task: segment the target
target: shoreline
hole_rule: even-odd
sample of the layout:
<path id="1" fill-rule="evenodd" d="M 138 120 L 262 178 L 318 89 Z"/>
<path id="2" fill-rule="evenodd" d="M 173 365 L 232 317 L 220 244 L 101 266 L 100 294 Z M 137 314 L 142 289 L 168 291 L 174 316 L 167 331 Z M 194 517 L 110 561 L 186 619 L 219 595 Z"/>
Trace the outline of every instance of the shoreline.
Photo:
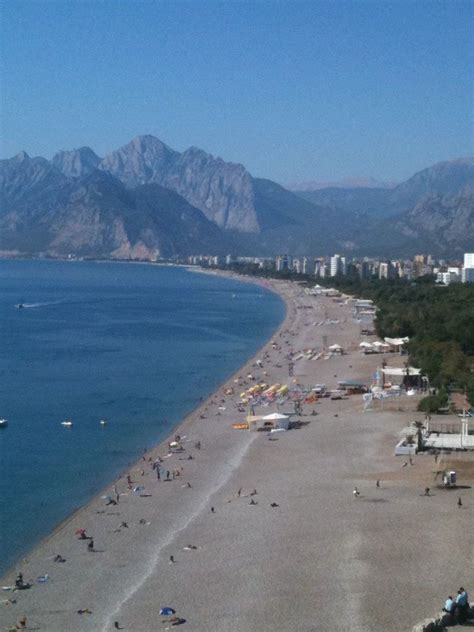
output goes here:
<path id="1" fill-rule="evenodd" d="M 25 553 L 19 555 L 17 559 L 0 575 L 0 583 L 5 583 L 8 577 L 15 573 L 15 568 L 34 554 L 35 550 L 46 544 L 59 533 L 63 531 L 71 522 L 85 511 L 95 502 L 99 501 L 104 494 L 125 477 L 143 461 L 139 458 L 125 468 L 107 484 L 102 487 L 86 502 L 70 512 L 46 535 L 37 540 Z M 288 317 L 288 304 L 284 297 L 273 288 L 264 286 L 266 290 L 270 291 L 277 295 L 285 306 L 285 313 L 282 321 L 275 331 L 269 336 L 250 358 L 226 379 L 220 382 L 214 391 L 205 399 L 192 408 L 170 431 L 169 435 L 162 440 L 147 449 L 147 453 L 155 453 L 164 449 L 176 434 L 181 434 L 193 417 L 203 411 L 226 383 L 234 379 L 238 374 L 243 372 L 254 363 L 260 352 L 268 343 L 284 327 Z M 194 266 L 179 266 L 189 268 L 191 272 L 214 275 L 233 279 L 245 283 L 252 283 L 258 286 L 263 286 L 259 279 L 251 280 L 236 274 L 223 271 L 208 271 L 201 269 L 194 269 Z M 138 263 L 146 265 L 156 265 L 151 262 L 133 262 L 109 261 L 113 263 Z M 93 263 L 103 263 L 100 260 Z M 70 262 L 65 259 L 60 261 Z"/>
<path id="2" fill-rule="evenodd" d="M 445 455 L 439 467 L 455 467 L 463 481 L 463 509 L 456 508 L 456 497 L 433 480 L 433 457 L 422 452 L 409 463 L 393 454 L 401 430 L 417 417 L 414 398 L 399 399 L 393 406 L 364 411 L 361 395 L 304 404 L 295 427 L 270 439 L 263 433 L 236 430 L 231 426 L 245 417 L 237 411 L 238 392 L 247 388 L 245 369 L 264 382 L 310 386 L 321 382 L 334 389 L 339 379 L 368 380 L 383 358 L 359 353 L 360 330 L 349 306 L 324 297 L 308 297 L 296 283 L 275 280 L 270 283 L 286 303 L 285 319 L 266 344 L 173 431 L 180 433 L 185 453 L 163 457 L 164 468 L 181 468 L 181 474 L 168 482 L 158 481 L 147 463 L 140 461 L 128 469 L 133 480 L 144 481 L 144 498 L 123 489 L 125 481 L 119 478 L 120 504 L 109 511 L 101 497 L 90 502 L 48 541 L 32 551 L 30 559 L 21 569 L 26 580 L 49 573 L 50 580 L 14 595 L 19 603 L 0 608 L 0 629 L 26 613 L 30 625 L 51 632 L 110 632 L 115 624 L 132 632 L 164 629 L 158 609 L 171 605 L 186 622 L 185 629 L 195 632 L 299 630 L 303 632 L 402 632 L 436 611 L 447 594 L 463 584 L 470 590 L 474 577 L 466 551 L 474 549 L 474 534 L 469 530 L 474 514 L 474 469 L 465 454 Z M 335 342 L 342 344 L 345 354 L 314 358 L 301 351 L 326 348 Z M 97 551 L 92 555 L 73 534 L 81 526 L 94 536 Z M 465 533 L 464 546 L 447 546 L 455 533 Z M 241 375 L 235 395 L 227 397 L 223 390 Z M 289 376 L 287 352 L 295 352 L 294 376 Z M 66 558 L 66 564 L 53 564 L 52 557 L 58 552 Z M 163 451 L 164 441 L 148 453 L 154 458 Z M 291 399 L 279 411 L 294 415 Z M 392 353 L 389 364 L 401 364 L 402 359 Z M 433 490 L 430 498 L 421 498 L 426 485 Z M 263 370 L 253 365 L 258 355 L 263 360 Z M 257 413 L 268 414 L 274 407 L 260 408 Z M 353 487 L 360 489 L 360 498 L 353 498 Z M 85 607 L 91 614 L 78 614 Z"/>

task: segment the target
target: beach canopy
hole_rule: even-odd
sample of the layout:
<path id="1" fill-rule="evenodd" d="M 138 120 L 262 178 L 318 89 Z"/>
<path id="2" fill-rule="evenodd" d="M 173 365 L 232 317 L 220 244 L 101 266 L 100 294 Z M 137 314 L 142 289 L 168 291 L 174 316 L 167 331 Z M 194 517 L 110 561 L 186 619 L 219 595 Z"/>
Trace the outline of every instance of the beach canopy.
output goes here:
<path id="1" fill-rule="evenodd" d="M 289 416 L 276 412 L 265 416 L 262 419 L 262 421 L 267 422 L 272 422 L 273 427 L 276 428 L 288 430 L 290 426 Z"/>
<path id="2" fill-rule="evenodd" d="M 409 375 L 410 376 L 417 376 L 421 374 L 421 370 L 419 368 L 411 367 L 406 368 L 390 367 L 388 366 L 382 369 L 383 374 L 387 376 L 396 376 L 400 377 Z"/>
<path id="3" fill-rule="evenodd" d="M 343 387 L 364 387 L 368 384 L 367 383 L 366 381 L 359 380 L 349 379 L 347 380 L 342 380 L 338 381 L 338 385 L 342 386 Z"/>
<path id="4" fill-rule="evenodd" d="M 399 338 L 395 338 L 385 337 L 384 339 L 387 344 L 394 346 L 401 346 L 409 342 L 409 338 L 407 337 Z"/>
<path id="5" fill-rule="evenodd" d="M 338 344 L 337 343 L 328 347 L 329 350 L 340 350 L 343 348 Z"/>
<path id="6" fill-rule="evenodd" d="M 364 341 L 360 343 L 359 346 L 365 348 L 372 348 L 372 344 L 368 342 Z"/>
<path id="7" fill-rule="evenodd" d="M 267 420 L 272 421 L 277 420 L 288 419 L 288 416 L 283 414 L 277 413 L 273 413 L 263 417 L 263 420 Z"/>

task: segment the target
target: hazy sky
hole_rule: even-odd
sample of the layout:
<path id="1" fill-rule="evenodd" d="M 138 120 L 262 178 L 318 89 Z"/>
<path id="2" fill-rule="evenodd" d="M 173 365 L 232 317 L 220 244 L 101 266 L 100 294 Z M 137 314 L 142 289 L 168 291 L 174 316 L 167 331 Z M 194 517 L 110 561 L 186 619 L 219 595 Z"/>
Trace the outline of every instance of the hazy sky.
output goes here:
<path id="1" fill-rule="evenodd" d="M 179 151 L 193 144 L 225 159 L 243 163 L 254 174 L 286 183 L 311 179 L 330 180 L 351 176 L 372 176 L 384 179 L 401 179 L 437 161 L 473 154 L 473 3 L 467 0 L 429 1 L 287 1 L 217 2 L 202 0 L 168 2 L 131 0 L 55 1 L 2 0 L 1 155 L 6 158 L 24 149 L 31 155 L 52 156 L 57 150 L 89 145 L 100 155 L 127 143 L 134 135 L 151 133 Z"/>

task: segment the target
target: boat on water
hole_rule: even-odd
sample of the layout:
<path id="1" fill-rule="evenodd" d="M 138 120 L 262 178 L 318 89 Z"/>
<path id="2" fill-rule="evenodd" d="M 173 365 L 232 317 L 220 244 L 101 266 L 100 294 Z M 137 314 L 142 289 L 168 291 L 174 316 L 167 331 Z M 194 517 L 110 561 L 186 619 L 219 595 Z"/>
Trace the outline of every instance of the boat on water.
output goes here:
<path id="1" fill-rule="evenodd" d="M 4 428 L 8 426 L 8 420 L 6 419 L 0 419 L 0 428 Z"/>
<path id="2" fill-rule="evenodd" d="M 101 419 L 99 423 L 101 423 L 99 424 L 103 426 L 107 425 L 107 421 L 103 419 Z"/>
<path id="3" fill-rule="evenodd" d="M 61 425 L 65 427 L 71 427 L 73 426 L 73 422 L 71 420 L 68 420 L 61 422 Z"/>
<path id="4" fill-rule="evenodd" d="M 18 303 L 20 304 L 16 304 L 15 307 L 18 309 L 22 309 L 24 308 L 24 304 L 22 303 Z"/>

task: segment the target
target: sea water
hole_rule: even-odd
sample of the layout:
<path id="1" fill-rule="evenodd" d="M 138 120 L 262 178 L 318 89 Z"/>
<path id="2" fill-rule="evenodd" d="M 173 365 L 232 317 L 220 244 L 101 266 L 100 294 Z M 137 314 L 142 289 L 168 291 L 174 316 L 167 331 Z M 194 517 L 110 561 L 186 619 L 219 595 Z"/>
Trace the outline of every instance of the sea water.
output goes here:
<path id="1" fill-rule="evenodd" d="M 284 305 L 276 295 L 262 287 L 216 276 L 198 274 L 179 267 L 115 263 L 28 261 L 0 261 L 0 418 L 8 418 L 9 426 L 0 430 L 0 573 L 6 569 L 71 512 L 85 503 L 149 447 L 168 436 L 175 425 L 251 356 L 268 339 L 284 317 Z M 72 419 L 72 429 L 62 426 L 61 421 Z"/>

